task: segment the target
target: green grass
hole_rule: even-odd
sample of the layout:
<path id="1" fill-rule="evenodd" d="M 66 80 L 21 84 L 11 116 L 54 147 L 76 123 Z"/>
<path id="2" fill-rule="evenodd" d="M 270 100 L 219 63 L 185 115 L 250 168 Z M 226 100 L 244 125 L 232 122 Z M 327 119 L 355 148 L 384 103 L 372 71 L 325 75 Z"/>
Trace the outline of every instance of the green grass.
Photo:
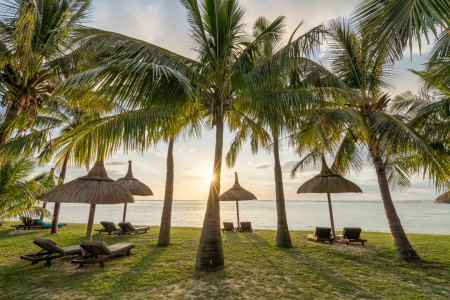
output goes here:
<path id="1" fill-rule="evenodd" d="M 122 237 L 94 234 L 93 240 L 102 240 L 109 244 L 121 242 L 134 242 L 136 246 L 130 257 L 124 256 L 111 261 L 101 268 L 96 265 L 80 269 L 70 263 L 70 258 L 55 260 L 50 268 L 45 268 L 43 262 L 35 265 L 19 259 L 21 255 L 37 252 L 39 248 L 31 242 L 36 237 L 52 238 L 62 247 L 81 243 L 85 235 L 86 224 L 70 224 L 56 235 L 50 236 L 50 231 L 31 231 L 21 234 L 14 234 L 15 230 L 9 226 L 13 222 L 5 222 L 0 229 L 0 299 L 186 299 L 190 298 L 217 299 L 361 299 L 397 298 L 402 299 L 450 299 L 450 236 L 437 236 L 412 234 L 407 236 L 426 263 L 404 263 L 398 260 L 389 233 L 363 233 L 369 241 L 367 246 L 355 245 L 346 246 L 339 243 L 333 245 L 308 242 L 305 238 L 308 232 L 291 231 L 294 249 L 280 249 L 275 246 L 275 231 L 262 230 L 252 234 L 226 233 L 222 235 L 226 262 L 225 269 L 209 273 L 196 271 L 194 267 L 197 245 L 200 235 L 200 228 L 172 228 L 172 244 L 168 247 L 156 247 L 159 227 L 152 227 L 150 233 Z"/>

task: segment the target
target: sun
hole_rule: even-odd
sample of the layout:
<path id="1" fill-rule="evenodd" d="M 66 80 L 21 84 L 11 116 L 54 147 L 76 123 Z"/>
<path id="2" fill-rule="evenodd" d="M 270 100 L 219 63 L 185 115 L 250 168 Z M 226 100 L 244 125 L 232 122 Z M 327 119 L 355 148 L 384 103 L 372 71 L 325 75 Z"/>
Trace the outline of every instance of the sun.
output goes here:
<path id="1" fill-rule="evenodd" d="M 205 173 L 204 175 L 205 181 L 210 182 L 214 180 L 214 175 L 213 175 L 209 173 Z"/>

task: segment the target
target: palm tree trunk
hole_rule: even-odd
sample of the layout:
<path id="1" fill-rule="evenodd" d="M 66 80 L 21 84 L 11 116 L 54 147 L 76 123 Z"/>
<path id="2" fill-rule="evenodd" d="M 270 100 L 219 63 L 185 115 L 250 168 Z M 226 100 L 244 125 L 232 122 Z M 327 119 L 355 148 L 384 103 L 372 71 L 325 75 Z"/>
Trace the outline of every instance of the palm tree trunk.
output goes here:
<path id="1" fill-rule="evenodd" d="M 27 91 L 18 98 L 17 103 L 12 104 L 7 110 L 4 119 L 2 126 L 0 128 L 0 145 L 5 144 L 8 140 L 10 136 L 12 130 L 11 125 L 20 113 L 22 111 L 22 107 L 27 107 L 31 99 L 30 97 L 30 93 Z"/>
<path id="2" fill-rule="evenodd" d="M 282 175 L 282 171 L 279 156 L 279 142 L 277 134 L 273 134 L 274 144 L 274 153 L 275 165 L 274 169 L 275 179 L 276 197 L 277 219 L 277 225 L 276 246 L 286 248 L 291 248 L 292 244 L 288 227 L 286 213 L 284 192 Z"/>
<path id="3" fill-rule="evenodd" d="M 167 169 L 165 190 L 164 203 L 161 221 L 160 234 L 159 232 L 158 246 L 168 246 L 170 243 L 171 219 L 172 205 L 173 201 L 174 179 L 174 166 L 173 155 L 174 137 L 171 137 L 169 143 L 167 159 Z"/>
<path id="4" fill-rule="evenodd" d="M 21 110 L 21 107 L 11 106 L 7 111 L 5 117 L 4 116 L 4 121 L 1 127 L 0 128 L 0 145 L 1 145 L 5 144 L 8 140 L 12 131 L 10 127 L 15 118 L 18 116 Z"/>
<path id="5" fill-rule="evenodd" d="M 223 117 L 222 115 L 216 119 L 216 139 L 214 163 L 214 170 L 213 172 L 214 178 L 211 182 L 206 211 L 202 230 L 196 258 L 196 268 L 202 270 L 209 270 L 219 268 L 224 266 L 224 258 L 220 226 L 220 206 L 219 202 L 220 188 L 220 181 L 223 145 Z"/>
<path id="6" fill-rule="evenodd" d="M 55 203 L 54 208 L 53 218 L 52 223 L 51 234 L 57 234 L 58 226 L 58 221 L 61 203 Z M 65 156 L 61 170 L 60 176 L 59 177 L 64 183 L 66 174 L 68 160 L 69 156 L 67 153 Z"/>
<path id="7" fill-rule="evenodd" d="M 42 207 L 44 209 L 46 209 L 47 205 L 47 203 L 48 202 L 44 201 Z M 42 222 L 44 220 L 44 216 L 45 215 L 41 214 L 40 219 Z"/>
<path id="8" fill-rule="evenodd" d="M 405 233 L 395 209 L 391 196 L 389 188 L 384 164 L 380 154 L 370 150 L 370 153 L 376 172 L 381 195 L 390 231 L 394 241 L 394 245 L 398 256 L 401 260 L 408 261 L 422 261 L 410 243 Z"/>

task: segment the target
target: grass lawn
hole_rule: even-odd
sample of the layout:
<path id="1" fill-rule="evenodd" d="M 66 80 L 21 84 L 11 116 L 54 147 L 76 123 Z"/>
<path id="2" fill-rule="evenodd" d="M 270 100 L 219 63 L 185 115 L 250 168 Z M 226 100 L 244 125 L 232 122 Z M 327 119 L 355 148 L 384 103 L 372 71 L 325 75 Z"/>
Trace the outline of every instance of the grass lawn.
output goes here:
<path id="1" fill-rule="evenodd" d="M 332 299 L 336 298 L 359 299 L 401 298 L 406 299 L 450 299 L 450 236 L 439 236 L 412 234 L 408 235 L 411 242 L 426 263 L 402 263 L 397 258 L 390 235 L 385 233 L 363 233 L 369 241 L 367 245 L 320 244 L 306 241 L 306 231 L 291 231 L 294 249 L 280 249 L 275 246 L 275 230 L 258 230 L 253 234 L 226 233 L 222 235 L 226 262 L 225 269 L 209 273 L 195 270 L 194 266 L 200 228 L 172 228 L 172 244 L 168 247 L 156 247 L 159 227 L 152 227 L 149 233 L 123 237 L 94 234 L 93 240 L 102 240 L 109 244 L 121 242 L 134 242 L 136 246 L 130 257 L 122 256 L 107 263 L 103 269 L 93 264 L 78 270 L 78 265 L 70 265 L 70 258 L 54 260 L 51 267 L 44 267 L 44 262 L 35 265 L 20 259 L 21 255 L 35 253 L 40 249 L 31 242 L 36 237 L 51 238 L 61 246 L 77 245 L 84 240 L 86 224 L 70 224 L 56 235 L 50 236 L 50 231 L 29 231 L 15 230 L 9 226 L 18 222 L 5 222 L 0 229 L 0 299 L 7 299 L 217 299 Z"/>

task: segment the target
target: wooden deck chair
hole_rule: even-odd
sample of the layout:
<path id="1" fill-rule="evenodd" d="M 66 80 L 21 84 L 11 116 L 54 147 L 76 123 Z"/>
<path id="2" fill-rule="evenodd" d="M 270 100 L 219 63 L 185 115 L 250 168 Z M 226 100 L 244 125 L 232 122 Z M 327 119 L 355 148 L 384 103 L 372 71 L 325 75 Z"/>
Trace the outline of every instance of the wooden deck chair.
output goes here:
<path id="1" fill-rule="evenodd" d="M 39 252 L 35 254 L 32 254 L 21 256 L 21 259 L 27 260 L 32 262 L 33 265 L 41 261 L 46 261 L 45 265 L 46 267 L 51 266 L 51 261 L 57 258 L 60 258 L 66 256 L 73 255 L 77 255 L 81 256 L 82 250 L 79 245 L 70 246 L 64 247 L 60 247 L 53 241 L 49 239 L 39 238 L 35 238 L 33 242 L 35 244 L 43 249 Z"/>
<path id="2" fill-rule="evenodd" d="M 143 231 L 145 234 L 149 229 L 150 231 L 150 227 L 146 227 L 134 228 L 134 226 L 129 222 L 122 222 L 118 224 L 122 230 L 118 232 L 119 235 L 123 234 L 127 234 L 131 235 L 132 234 L 136 234 Z"/>
<path id="3" fill-rule="evenodd" d="M 331 228 L 325 227 L 316 227 L 315 230 L 314 235 L 308 235 L 307 238 L 309 240 L 317 242 L 321 241 L 322 242 L 329 242 L 332 244 L 333 244 L 334 238 L 331 237 Z"/>
<path id="4" fill-rule="evenodd" d="M 253 233 L 253 229 L 251 225 L 251 222 L 241 222 L 241 225 L 240 232 L 244 232 Z"/>
<path id="5" fill-rule="evenodd" d="M 80 247 L 87 252 L 82 257 L 75 259 L 70 262 L 73 264 L 79 264 L 79 268 L 81 268 L 86 264 L 94 264 L 99 263 L 100 267 L 104 267 L 104 263 L 112 258 L 125 253 L 129 257 L 131 249 L 135 247 L 135 243 L 119 243 L 109 246 L 102 241 L 86 241 L 81 244 Z"/>
<path id="6" fill-rule="evenodd" d="M 103 221 L 99 223 L 104 227 L 100 229 L 95 229 L 96 232 L 97 230 L 100 234 L 103 232 L 108 232 L 108 235 L 111 235 L 111 233 L 115 233 L 121 231 L 122 231 L 122 229 L 115 226 L 114 222 Z"/>
<path id="7" fill-rule="evenodd" d="M 222 232 L 234 232 L 236 231 L 236 227 L 235 229 L 234 226 L 233 222 L 223 222 L 223 227 Z"/>
<path id="8" fill-rule="evenodd" d="M 362 231 L 361 228 L 353 227 L 349 228 L 345 228 L 344 227 L 342 236 L 338 236 L 338 239 L 343 241 L 344 242 L 348 245 L 350 243 L 361 243 L 363 246 L 366 241 L 368 240 L 360 237 L 361 231 Z"/>

